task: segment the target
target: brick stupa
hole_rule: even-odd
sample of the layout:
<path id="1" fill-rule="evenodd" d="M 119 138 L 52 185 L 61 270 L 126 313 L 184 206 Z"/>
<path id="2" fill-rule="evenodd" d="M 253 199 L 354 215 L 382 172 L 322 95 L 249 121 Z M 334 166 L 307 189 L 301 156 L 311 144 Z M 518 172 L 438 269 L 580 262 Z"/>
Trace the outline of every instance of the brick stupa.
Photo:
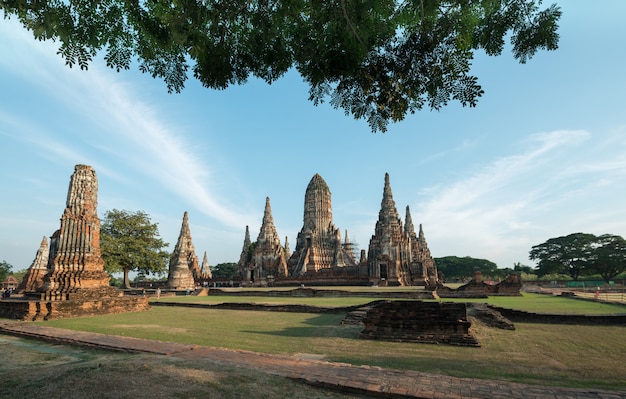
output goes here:
<path id="1" fill-rule="evenodd" d="M 24 299 L 16 300 L 11 307 L 0 309 L 0 313 L 11 317 L 29 320 L 74 317 L 145 310 L 149 308 L 147 298 L 135 296 L 124 296 L 122 291 L 110 286 L 110 277 L 104 270 L 104 261 L 101 256 L 100 247 L 100 222 L 97 213 L 98 180 L 93 167 L 85 165 L 76 165 L 70 181 L 65 210 L 61 218 L 60 229 L 53 234 L 50 240 L 48 262 L 42 284 L 33 291 L 25 290 Z"/>
<path id="2" fill-rule="evenodd" d="M 34 259 L 18 288 L 18 292 L 32 292 L 36 291 L 43 286 L 43 279 L 47 272 L 47 267 L 49 256 L 49 247 L 47 237 L 44 236 Z"/>
<path id="3" fill-rule="evenodd" d="M 122 293 L 109 285 L 110 277 L 104 270 L 104 261 L 101 256 L 100 247 L 100 221 L 97 214 L 97 205 L 98 183 L 96 174 L 92 167 L 85 165 L 77 165 L 70 181 L 65 211 L 61 218 L 61 228 L 52 236 L 48 267 L 48 272 L 44 279 L 44 284 L 38 291 L 42 293 L 42 299 L 49 300 L 92 299 L 104 296 L 120 296 Z"/>
<path id="4" fill-rule="evenodd" d="M 185 210 L 178 240 L 173 252 L 170 258 L 168 280 L 167 285 L 169 289 L 180 290 L 195 289 L 195 278 L 200 278 L 200 271 L 198 259 L 196 255 L 190 231 L 188 219 L 188 214 Z"/>

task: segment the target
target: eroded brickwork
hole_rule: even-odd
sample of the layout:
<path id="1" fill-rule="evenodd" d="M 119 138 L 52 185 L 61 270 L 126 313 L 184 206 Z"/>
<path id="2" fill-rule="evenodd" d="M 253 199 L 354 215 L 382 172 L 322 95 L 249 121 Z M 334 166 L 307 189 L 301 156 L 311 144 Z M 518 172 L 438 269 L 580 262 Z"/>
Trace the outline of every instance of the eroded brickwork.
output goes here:
<path id="1" fill-rule="evenodd" d="M 291 276 L 302 276 L 314 274 L 321 270 L 357 266 L 353 254 L 349 254 L 342 245 L 340 230 L 334 226 L 332 219 L 332 212 L 331 193 L 329 187 L 319 174 L 315 174 L 309 183 L 305 193 L 303 226 L 297 237 L 296 247 L 288 262 L 288 271 Z"/>
<path id="2" fill-rule="evenodd" d="M 188 219 L 188 212 L 185 211 L 177 243 L 170 258 L 167 288 L 178 290 L 195 289 L 195 282 L 194 278 L 199 278 L 201 274 L 190 231 Z"/>
<path id="3" fill-rule="evenodd" d="M 415 285 L 435 286 L 437 282 L 437 273 L 435 263 L 427 246 L 421 224 L 418 237 L 415 232 L 409 207 L 406 207 L 405 224 L 400 220 L 393 197 L 388 174 L 385 174 L 383 196 L 378 220 L 375 227 L 375 232 L 370 241 L 367 258 L 369 278 L 373 284 L 398 286 Z"/>
<path id="4" fill-rule="evenodd" d="M 91 297 L 94 291 L 108 295 L 117 295 L 117 291 L 109 286 L 109 276 L 104 270 L 104 263 L 100 251 L 100 221 L 97 214 L 97 204 L 98 182 L 96 174 L 92 167 L 87 165 L 76 165 L 70 180 L 65 210 L 62 215 L 60 228 L 52 237 L 46 276 L 43 280 L 43 285 L 37 290 L 43 293 L 42 299 L 55 300 L 77 299 L 84 296 Z"/>
<path id="5" fill-rule="evenodd" d="M 44 236 L 34 259 L 18 288 L 18 292 L 34 292 L 43 286 L 44 281 L 43 280 L 47 272 L 47 267 L 49 256 L 49 247 L 47 238 Z"/>
<path id="6" fill-rule="evenodd" d="M 465 303 L 453 303 L 410 301 L 384 301 L 373 306 L 362 320 L 365 327 L 360 336 L 361 338 L 405 342 L 430 343 L 443 343 L 466 346 L 479 346 L 478 341 L 470 333 L 471 324 L 467 316 L 467 308 Z"/>
<path id="7" fill-rule="evenodd" d="M 281 244 L 274 222 L 271 210 L 270 200 L 267 196 L 266 201 L 263 219 L 259 234 L 256 241 L 256 244 L 251 251 L 250 257 L 246 256 L 247 262 L 243 270 L 243 284 L 264 285 L 272 284 L 277 279 L 283 278 L 287 276 L 287 265 L 285 255 L 285 249 Z"/>

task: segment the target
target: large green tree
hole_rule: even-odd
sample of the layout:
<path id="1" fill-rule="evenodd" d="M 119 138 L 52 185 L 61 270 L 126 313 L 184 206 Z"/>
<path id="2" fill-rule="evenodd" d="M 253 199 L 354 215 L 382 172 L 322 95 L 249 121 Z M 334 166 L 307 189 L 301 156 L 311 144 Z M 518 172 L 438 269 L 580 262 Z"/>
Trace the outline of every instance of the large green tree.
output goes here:
<path id="1" fill-rule="evenodd" d="M 605 234 L 597 237 L 593 246 L 593 253 L 590 260 L 589 270 L 600 275 L 607 284 L 613 278 L 626 270 L 626 240 L 622 237 L 618 235 Z"/>
<path id="2" fill-rule="evenodd" d="M 110 273 L 123 272 L 124 276 L 123 283 L 124 288 L 130 288 L 129 271 L 135 271 L 147 274 L 154 273 L 159 274 L 166 271 L 169 254 L 162 249 L 169 245 L 160 238 L 157 224 L 151 222 L 150 217 L 143 211 L 130 212 L 130 211 L 114 209 L 106 212 L 102 221 L 100 235 L 102 256 L 105 262 L 105 270 Z"/>
<path id="3" fill-rule="evenodd" d="M 581 233 L 574 233 L 570 235 L 552 238 L 541 244 L 533 246 L 529 255 L 530 260 L 538 261 L 537 272 L 539 277 L 549 274 L 568 274 L 573 280 L 578 280 L 580 276 L 589 273 L 589 267 L 591 258 L 593 254 L 593 246 L 596 238 L 593 234 Z"/>
<path id="4" fill-rule="evenodd" d="M 225 263 L 221 263 L 216 265 L 212 271 L 213 279 L 232 279 L 237 277 L 238 271 L 238 264 L 233 262 L 227 262 Z"/>
<path id="5" fill-rule="evenodd" d="M 0 0 L 0 7 L 6 16 L 15 16 L 40 40 L 59 40 L 59 53 L 69 65 L 87 69 L 90 62 L 102 50 L 108 66 L 117 70 L 129 69 L 135 60 L 141 71 L 164 80 L 169 91 L 180 92 L 191 69 L 193 76 L 208 88 L 224 89 L 233 84 L 245 83 L 251 75 L 271 83 L 294 67 L 310 86 L 309 98 L 315 105 L 328 100 L 334 106 L 359 119 L 366 119 L 374 131 L 385 130 L 389 121 L 400 121 L 407 115 L 425 107 L 439 109 L 455 99 L 465 106 L 475 106 L 483 91 L 469 71 L 475 51 L 482 50 L 489 55 L 500 55 L 509 39 L 513 56 L 523 64 L 540 49 L 553 50 L 558 46 L 558 22 L 562 11 L 554 4 L 542 9 L 541 0 L 218 0 L 207 1 L 187 0 L 54 0 L 44 1 Z"/>
<path id="6" fill-rule="evenodd" d="M 12 265 L 7 262 L 4 260 L 0 262 L 0 282 L 7 278 L 10 274 L 11 276 Z"/>
<path id="7" fill-rule="evenodd" d="M 483 275 L 488 276 L 496 277 L 500 276 L 498 269 L 496 264 L 486 259 L 481 259 L 469 257 L 445 256 L 447 257 L 435 258 L 435 262 L 439 271 L 443 273 L 446 279 L 454 279 L 465 280 L 472 277 L 475 271 L 481 271 Z"/>

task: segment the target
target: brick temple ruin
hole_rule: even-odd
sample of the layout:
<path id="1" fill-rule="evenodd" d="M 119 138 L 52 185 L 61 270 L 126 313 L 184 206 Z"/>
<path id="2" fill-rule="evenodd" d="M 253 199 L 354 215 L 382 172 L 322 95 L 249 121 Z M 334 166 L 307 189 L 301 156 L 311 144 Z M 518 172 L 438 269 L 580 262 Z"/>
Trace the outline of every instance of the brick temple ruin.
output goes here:
<path id="1" fill-rule="evenodd" d="M 51 236 L 49 247 L 44 237 L 36 257 L 24 279 L 23 298 L 1 302 L 0 315 L 27 320 L 73 317 L 122 312 L 146 310 L 149 306 L 146 298 L 136 297 L 124 297 L 122 292 L 109 285 L 110 277 L 104 270 L 104 264 L 100 250 L 100 221 L 97 214 L 97 205 L 98 183 L 96 174 L 92 167 L 85 165 L 76 165 L 70 181 L 65 209 L 61 218 L 60 228 Z"/>
<path id="2" fill-rule="evenodd" d="M 188 212 L 185 211 L 178 239 L 169 261 L 169 270 L 167 283 L 166 287 L 175 290 L 181 290 L 194 289 L 196 285 L 196 281 L 202 278 L 198 258 L 196 255 L 190 231 L 188 219 Z"/>
<path id="3" fill-rule="evenodd" d="M 238 266 L 243 285 L 253 286 L 306 284 L 311 285 L 363 285 L 420 286 L 435 287 L 438 282 L 436 266 L 427 245 L 422 226 L 416 234 L 408 205 L 404 222 L 400 218 L 393 199 L 388 173 L 386 174 L 380 211 L 374 234 L 369 242 L 369 251 L 361 250 L 358 260 L 346 229 L 343 241 L 340 229 L 333 224 L 331 193 L 327 184 L 319 174 L 315 174 L 305 190 L 303 226 L 297 236 L 295 251 L 291 254 L 286 237 L 282 247 L 272 218 L 269 198 L 266 199 L 266 206 L 259 235 L 255 243 L 251 243 L 248 225 Z"/>

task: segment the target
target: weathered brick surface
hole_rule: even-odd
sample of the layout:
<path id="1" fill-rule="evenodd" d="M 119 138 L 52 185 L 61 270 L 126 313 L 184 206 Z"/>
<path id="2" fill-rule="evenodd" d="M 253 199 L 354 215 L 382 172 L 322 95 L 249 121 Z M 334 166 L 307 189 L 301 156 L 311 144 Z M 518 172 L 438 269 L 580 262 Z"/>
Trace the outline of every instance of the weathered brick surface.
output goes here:
<path id="1" fill-rule="evenodd" d="M 360 336 L 361 338 L 408 342 L 433 343 L 444 343 L 468 346 L 479 346 L 478 341 L 470 334 L 469 329 L 471 325 L 467 318 L 467 309 L 465 303 L 451 303 L 408 301 L 384 301 L 372 307 L 362 321 L 365 327 Z"/>
<path id="2" fill-rule="evenodd" d="M 97 213 L 98 189 L 98 182 L 95 170 L 89 165 L 76 165 L 70 180 L 65 209 L 61 217 L 60 227 L 51 237 L 45 272 L 41 284 L 27 286 L 22 300 L 16 299 L 0 306 L 0 313 L 6 317 L 28 320 L 87 316 L 101 314 L 145 310 L 149 307 L 146 298 L 124 297 L 122 292 L 109 285 L 110 277 L 104 270 L 104 261 L 101 255 L 100 244 L 100 220 Z M 42 259 L 47 245 L 45 237 L 40 249 Z M 40 266 L 39 255 L 35 262 Z"/>

